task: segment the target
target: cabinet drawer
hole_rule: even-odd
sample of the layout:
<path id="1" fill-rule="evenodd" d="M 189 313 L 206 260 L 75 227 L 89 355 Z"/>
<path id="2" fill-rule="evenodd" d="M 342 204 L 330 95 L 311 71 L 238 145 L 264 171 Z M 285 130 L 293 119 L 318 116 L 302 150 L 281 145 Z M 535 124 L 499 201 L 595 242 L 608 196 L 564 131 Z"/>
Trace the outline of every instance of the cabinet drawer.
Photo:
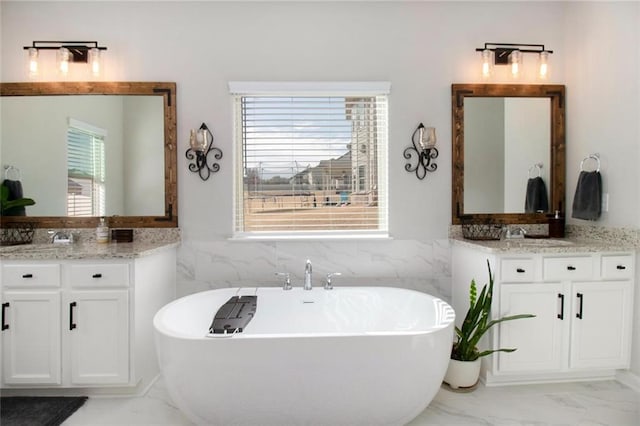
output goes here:
<path id="1" fill-rule="evenodd" d="M 129 264 L 75 264 L 70 266 L 70 282 L 72 287 L 124 287 L 129 285 Z"/>
<path id="2" fill-rule="evenodd" d="M 3 284 L 6 287 L 59 287 L 61 282 L 60 273 L 60 264 L 6 264 L 2 266 Z"/>
<path id="3" fill-rule="evenodd" d="M 627 279 L 633 277 L 633 260 L 631 255 L 603 255 L 601 264 L 602 270 L 602 278 L 607 279 Z"/>
<path id="4" fill-rule="evenodd" d="M 543 258 L 543 280 L 548 281 L 575 280 L 588 280 L 593 278 L 593 262 L 591 256 L 586 256 L 582 257 L 571 257 Z"/>
<path id="5" fill-rule="evenodd" d="M 530 282 L 534 280 L 534 258 L 510 258 L 508 259 L 503 259 L 501 263 L 501 281 L 508 282 Z"/>

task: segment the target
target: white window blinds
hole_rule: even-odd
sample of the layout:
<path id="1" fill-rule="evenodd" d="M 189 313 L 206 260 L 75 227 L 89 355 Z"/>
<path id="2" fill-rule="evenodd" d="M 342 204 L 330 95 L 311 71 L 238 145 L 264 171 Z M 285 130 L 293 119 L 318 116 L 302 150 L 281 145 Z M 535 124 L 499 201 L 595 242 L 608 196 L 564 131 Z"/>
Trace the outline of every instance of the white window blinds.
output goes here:
<path id="1" fill-rule="evenodd" d="M 67 215 L 72 216 L 103 216 L 105 212 L 105 166 L 104 131 L 74 120 L 70 120 L 67 135 L 68 181 L 67 198 Z"/>
<path id="2" fill-rule="evenodd" d="M 235 220 L 235 230 L 237 234 L 283 233 L 287 234 L 314 233 L 387 233 L 387 96 L 383 93 L 366 94 L 361 90 L 335 92 L 328 95 L 323 94 L 326 90 L 280 94 L 280 89 L 257 95 L 235 94 L 237 157 Z"/>

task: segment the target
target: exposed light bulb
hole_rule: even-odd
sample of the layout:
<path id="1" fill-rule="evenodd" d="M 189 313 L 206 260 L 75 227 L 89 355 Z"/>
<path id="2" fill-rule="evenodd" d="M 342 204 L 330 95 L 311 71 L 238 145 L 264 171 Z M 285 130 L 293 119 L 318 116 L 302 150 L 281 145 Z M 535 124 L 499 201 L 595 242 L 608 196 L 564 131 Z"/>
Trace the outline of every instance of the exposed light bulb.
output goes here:
<path id="1" fill-rule="evenodd" d="M 548 64 L 549 52 L 545 51 L 541 51 L 543 52 L 540 52 L 538 62 L 539 60 L 539 71 L 538 75 L 540 79 L 545 80 L 548 78 L 548 70 L 549 72 Z"/>
<path id="2" fill-rule="evenodd" d="M 28 49 L 28 58 L 29 62 L 28 66 L 29 72 L 29 78 L 33 78 L 37 76 L 39 72 L 38 53 L 37 49 L 32 47 Z"/>
<path id="3" fill-rule="evenodd" d="M 66 76 L 69 71 L 69 64 L 71 56 L 71 52 L 66 47 L 61 47 L 58 51 L 58 68 L 61 74 Z"/>
<path id="4" fill-rule="evenodd" d="M 522 60 L 522 53 L 518 50 L 513 50 L 509 56 L 509 61 L 511 68 L 511 74 L 513 78 L 519 78 L 521 70 Z"/>
<path id="5" fill-rule="evenodd" d="M 91 69 L 91 73 L 94 77 L 98 77 L 101 72 L 101 56 L 99 48 L 91 48 L 88 53 L 89 57 L 89 65 Z"/>
<path id="6" fill-rule="evenodd" d="M 481 52 L 482 66 L 482 78 L 488 78 L 491 76 L 493 68 L 493 63 L 492 58 L 493 56 L 491 50 L 486 49 Z"/>

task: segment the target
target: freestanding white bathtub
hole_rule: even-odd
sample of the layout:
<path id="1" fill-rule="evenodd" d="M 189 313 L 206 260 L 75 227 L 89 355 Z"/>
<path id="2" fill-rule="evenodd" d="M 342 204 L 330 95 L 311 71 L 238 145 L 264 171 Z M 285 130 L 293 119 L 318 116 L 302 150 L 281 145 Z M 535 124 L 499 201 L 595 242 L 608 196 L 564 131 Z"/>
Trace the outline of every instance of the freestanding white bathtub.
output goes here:
<path id="1" fill-rule="evenodd" d="M 437 392 L 447 369 L 453 335 L 454 311 L 447 303 L 430 295 L 410 290 L 380 287 L 348 287 L 329 290 L 318 288 L 311 290 L 258 287 L 212 290 L 183 297 L 166 305 L 155 315 L 156 344 L 161 369 L 169 394 L 185 415 L 197 424 L 230 425 L 399 425 L 407 423 L 425 409 Z M 234 295 L 258 295 L 256 314 L 243 332 L 223 337 L 210 337 L 209 328 L 216 310 Z"/>

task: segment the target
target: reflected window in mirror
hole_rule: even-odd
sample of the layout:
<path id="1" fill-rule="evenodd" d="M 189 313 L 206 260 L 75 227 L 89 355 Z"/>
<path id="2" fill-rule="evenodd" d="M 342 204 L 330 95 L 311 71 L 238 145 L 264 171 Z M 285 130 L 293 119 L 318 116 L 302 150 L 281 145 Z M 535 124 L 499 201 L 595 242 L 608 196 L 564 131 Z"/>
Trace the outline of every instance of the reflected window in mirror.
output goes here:
<path id="1" fill-rule="evenodd" d="M 85 216 L 105 216 L 105 144 L 106 130 L 75 120 L 70 119 L 67 134 L 67 215 L 80 217 Z"/>

